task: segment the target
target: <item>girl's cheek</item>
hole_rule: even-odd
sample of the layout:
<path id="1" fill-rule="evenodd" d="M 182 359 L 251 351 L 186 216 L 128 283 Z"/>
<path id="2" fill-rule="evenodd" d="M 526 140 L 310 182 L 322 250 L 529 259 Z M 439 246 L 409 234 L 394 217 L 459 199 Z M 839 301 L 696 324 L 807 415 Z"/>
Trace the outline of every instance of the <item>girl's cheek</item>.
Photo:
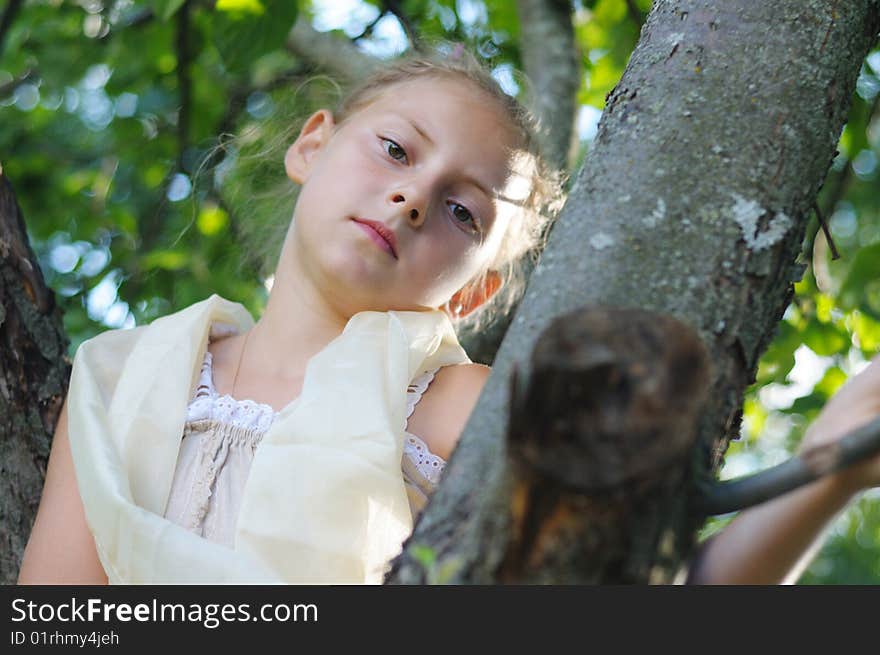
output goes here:
<path id="1" fill-rule="evenodd" d="M 376 176 L 378 167 L 374 157 L 369 154 L 359 150 L 357 150 L 344 157 L 344 161 L 341 162 L 342 166 L 356 176 Z"/>

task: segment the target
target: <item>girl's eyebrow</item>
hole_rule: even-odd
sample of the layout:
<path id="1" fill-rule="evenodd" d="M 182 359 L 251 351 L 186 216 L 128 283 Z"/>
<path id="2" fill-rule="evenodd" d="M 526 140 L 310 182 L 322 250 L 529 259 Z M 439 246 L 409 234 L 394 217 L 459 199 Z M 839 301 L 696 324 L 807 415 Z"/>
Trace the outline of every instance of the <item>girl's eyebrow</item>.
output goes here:
<path id="1" fill-rule="evenodd" d="M 487 197 L 496 199 L 507 200 L 498 194 L 489 192 L 479 181 L 472 177 L 468 176 L 464 176 L 463 181 L 474 186 Z M 396 112 L 393 112 L 396 114 L 406 122 L 425 140 L 433 146 L 435 143 L 421 126 L 411 119 Z"/>
<path id="2" fill-rule="evenodd" d="M 463 178 L 464 182 L 472 185 L 489 198 L 499 198 L 499 195 L 488 191 L 478 180 L 469 176 L 464 176 Z"/>
<path id="3" fill-rule="evenodd" d="M 435 145 L 434 141 L 429 137 L 425 130 L 420 127 L 417 123 L 410 119 L 405 117 L 401 116 L 405 121 L 409 123 L 418 134 L 432 145 Z"/>

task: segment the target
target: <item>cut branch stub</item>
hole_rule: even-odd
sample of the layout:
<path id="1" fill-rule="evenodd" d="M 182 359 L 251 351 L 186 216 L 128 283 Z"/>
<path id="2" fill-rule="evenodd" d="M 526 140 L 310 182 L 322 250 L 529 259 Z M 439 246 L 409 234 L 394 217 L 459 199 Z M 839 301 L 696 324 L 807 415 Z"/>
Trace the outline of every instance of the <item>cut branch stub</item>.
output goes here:
<path id="1" fill-rule="evenodd" d="M 662 511 L 683 482 L 695 436 L 697 421 L 709 384 L 709 360 L 701 340 L 692 329 L 671 317 L 633 309 L 597 307 L 574 312 L 553 321 L 540 337 L 532 354 L 531 377 L 522 391 L 515 370 L 511 380 L 511 409 L 508 439 L 510 466 L 512 534 L 498 577 L 505 582 L 549 582 L 647 581 L 650 567 L 641 567 L 639 572 L 628 570 L 627 561 L 645 561 L 640 543 L 655 544 L 662 537 L 644 517 Z M 642 527 L 631 525 L 638 516 Z"/>
<path id="2" fill-rule="evenodd" d="M 708 357 L 699 337 L 687 326 L 670 317 L 634 309 L 592 308 L 560 317 L 548 327 L 538 341 L 532 355 L 532 374 L 525 392 L 513 388 L 509 436 L 511 453 L 536 470 L 552 476 L 565 486 L 587 492 L 611 490 L 628 481 L 645 477 L 684 455 L 693 441 L 697 415 L 709 383 Z"/>

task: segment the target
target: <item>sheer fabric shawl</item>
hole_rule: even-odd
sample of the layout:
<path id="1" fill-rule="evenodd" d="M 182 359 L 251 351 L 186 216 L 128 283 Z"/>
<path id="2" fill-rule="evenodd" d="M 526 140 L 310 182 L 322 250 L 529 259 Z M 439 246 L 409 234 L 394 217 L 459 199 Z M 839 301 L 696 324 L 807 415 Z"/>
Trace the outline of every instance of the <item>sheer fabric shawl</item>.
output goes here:
<path id="1" fill-rule="evenodd" d="M 131 330 L 110 330 L 83 343 L 76 352 L 68 395 L 69 435 L 79 489 L 101 561 L 111 583 L 296 583 L 329 584 L 379 583 L 389 563 L 413 528 L 401 468 L 407 385 L 427 369 L 470 361 L 457 341 L 449 319 L 443 312 L 367 311 L 352 315 L 343 332 L 308 362 L 301 395 L 282 410 L 257 449 L 244 494 L 233 549 L 208 542 L 163 518 L 183 431 L 187 404 L 195 390 L 212 322 L 224 322 L 246 331 L 254 322 L 247 309 L 216 294 L 185 309 Z"/>

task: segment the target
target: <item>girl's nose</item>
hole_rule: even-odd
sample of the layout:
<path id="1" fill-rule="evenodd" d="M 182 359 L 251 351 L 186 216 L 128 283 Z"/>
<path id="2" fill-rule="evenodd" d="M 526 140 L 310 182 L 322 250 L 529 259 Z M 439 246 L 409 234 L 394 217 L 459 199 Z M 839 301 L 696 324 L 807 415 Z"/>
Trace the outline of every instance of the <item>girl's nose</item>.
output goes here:
<path id="1" fill-rule="evenodd" d="M 421 225 L 424 220 L 425 211 L 420 211 L 415 202 L 408 202 L 405 196 L 399 192 L 392 193 L 392 202 L 397 205 L 401 205 L 411 223 L 415 225 Z"/>

